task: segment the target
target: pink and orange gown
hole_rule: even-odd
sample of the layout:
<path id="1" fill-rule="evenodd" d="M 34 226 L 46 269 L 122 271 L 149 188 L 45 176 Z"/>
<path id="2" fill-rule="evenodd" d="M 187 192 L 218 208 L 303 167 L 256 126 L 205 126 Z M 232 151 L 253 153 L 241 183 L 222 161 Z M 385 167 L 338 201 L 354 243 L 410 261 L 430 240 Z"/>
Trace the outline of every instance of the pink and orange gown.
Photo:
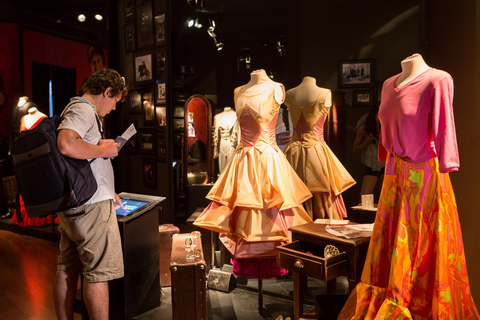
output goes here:
<path id="1" fill-rule="evenodd" d="M 431 68 L 401 86 L 396 85 L 399 74 L 384 81 L 379 117 L 382 124 L 381 144 L 388 153 L 379 151 L 379 155 L 386 155 L 385 175 L 372 234 L 361 280 L 349 297 L 337 319 L 390 319 L 441 320 L 454 319 L 459 320 L 480 319 L 478 311 L 471 295 L 461 231 L 455 198 L 448 173 L 458 169 L 459 163 L 453 114 L 453 81 L 450 75 L 443 71 Z"/>
<path id="2" fill-rule="evenodd" d="M 292 240 L 288 227 L 313 222 L 300 204 L 311 197 L 311 193 L 292 168 L 277 145 L 275 135 L 275 126 L 280 105 L 274 98 L 275 89 L 281 84 L 271 81 L 256 86 L 250 97 L 241 92 L 241 87 L 237 88 L 234 95 L 237 117 L 240 125 L 241 141 L 219 178 L 206 197 L 212 201 L 194 223 L 197 226 L 218 232 L 222 241 L 232 254 L 233 273 L 243 277 L 264 279 L 284 275 L 286 271 L 276 266 L 276 246 Z"/>
<path id="3" fill-rule="evenodd" d="M 330 90 L 322 89 L 314 103 L 309 106 L 302 107 L 295 105 L 290 101 L 287 93 L 285 104 L 288 108 L 293 125 L 293 133 L 292 140 L 286 147 L 284 152 L 288 161 L 312 193 L 313 197 L 304 203 L 305 209 L 313 219 L 342 219 L 348 215 L 341 193 L 353 186 L 356 182 L 331 150 L 324 140 L 323 129 L 330 107 L 324 104 Z"/>

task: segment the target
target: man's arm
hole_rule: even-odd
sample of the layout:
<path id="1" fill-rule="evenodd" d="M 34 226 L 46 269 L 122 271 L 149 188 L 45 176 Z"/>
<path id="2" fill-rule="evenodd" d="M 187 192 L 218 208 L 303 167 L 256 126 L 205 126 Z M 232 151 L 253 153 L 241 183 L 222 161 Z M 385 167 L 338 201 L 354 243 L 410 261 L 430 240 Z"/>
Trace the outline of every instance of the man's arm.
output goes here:
<path id="1" fill-rule="evenodd" d="M 112 139 L 103 139 L 99 141 L 98 145 L 89 144 L 80 137 L 76 131 L 68 129 L 61 129 L 58 134 L 57 139 L 57 146 L 60 152 L 64 155 L 73 158 L 77 159 L 110 158 L 118 156 L 118 148 L 119 144 Z"/>

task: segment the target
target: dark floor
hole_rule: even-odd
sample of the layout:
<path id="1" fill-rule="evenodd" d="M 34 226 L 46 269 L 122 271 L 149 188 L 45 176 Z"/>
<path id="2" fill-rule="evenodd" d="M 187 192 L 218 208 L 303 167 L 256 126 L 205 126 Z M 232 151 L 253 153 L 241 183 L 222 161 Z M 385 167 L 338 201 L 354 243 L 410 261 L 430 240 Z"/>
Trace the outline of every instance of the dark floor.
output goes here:
<path id="1" fill-rule="evenodd" d="M 0 307 L 5 320 L 23 320 L 27 319 L 40 320 L 54 319 L 54 308 L 51 296 L 53 278 L 58 250 L 57 246 L 58 234 L 55 226 L 24 228 L 20 228 L 9 223 L 9 219 L 0 219 L 0 285 L 0 296 L 5 297 L 0 300 Z M 275 320 L 280 316 L 293 318 L 293 285 L 291 275 L 280 278 L 263 280 L 263 306 L 260 313 L 259 306 L 258 281 L 254 279 L 240 279 L 235 289 L 229 293 L 208 289 L 208 319 L 232 320 L 236 319 L 243 320 L 270 319 Z M 169 320 L 173 318 L 172 312 L 170 287 L 163 287 L 160 307 L 135 317 L 136 320 Z M 321 296 L 326 294 L 326 283 L 309 277 L 307 290 L 305 294 L 305 311 L 314 310 L 316 297 L 322 301 Z M 337 282 L 337 294 L 344 295 L 348 293 L 348 285 L 346 277 L 338 277 Z M 81 319 L 81 315 L 76 314 L 75 319 Z"/>

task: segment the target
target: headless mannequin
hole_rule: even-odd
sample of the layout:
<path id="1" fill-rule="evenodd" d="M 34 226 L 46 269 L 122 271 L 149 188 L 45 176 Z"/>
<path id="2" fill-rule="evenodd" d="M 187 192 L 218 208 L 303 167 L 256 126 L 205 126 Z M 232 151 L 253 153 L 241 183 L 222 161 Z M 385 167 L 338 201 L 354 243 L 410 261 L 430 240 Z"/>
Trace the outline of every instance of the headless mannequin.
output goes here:
<path id="1" fill-rule="evenodd" d="M 302 107 L 309 106 L 316 102 L 319 95 L 322 90 L 328 90 L 329 92 L 326 97 L 324 105 L 328 107 L 332 105 L 332 98 L 330 90 L 316 86 L 316 79 L 307 75 L 303 79 L 300 85 L 289 90 L 286 93 L 290 102 L 295 105 Z"/>
<path id="2" fill-rule="evenodd" d="M 225 107 L 223 112 L 222 112 L 214 116 L 214 158 L 218 159 L 220 173 L 222 172 L 236 148 L 238 143 L 239 132 L 236 112 L 230 107 Z"/>
<path id="3" fill-rule="evenodd" d="M 430 68 L 425 62 L 423 58 L 420 54 L 416 53 L 406 58 L 401 62 L 402 72 L 397 80 L 396 84 L 399 88 L 409 82 L 422 73 L 426 71 Z"/>
<path id="4" fill-rule="evenodd" d="M 248 95 L 254 95 L 259 93 L 258 89 L 262 90 L 264 88 L 257 88 L 257 86 L 261 86 L 263 84 L 269 83 L 273 83 L 273 80 L 271 80 L 263 69 L 252 71 L 251 75 L 251 79 L 246 85 L 242 86 L 240 90 L 240 94 Z M 276 102 L 280 104 L 283 103 L 285 95 L 284 94 L 284 90 L 280 84 L 275 90 L 275 98 Z"/>
<path id="5" fill-rule="evenodd" d="M 34 125 L 38 123 L 38 120 L 44 117 L 46 117 L 46 115 L 39 111 L 36 107 L 33 107 L 28 110 L 27 116 L 26 114 L 22 119 L 22 126 L 20 127 L 24 127 L 27 130 L 31 129 Z"/>

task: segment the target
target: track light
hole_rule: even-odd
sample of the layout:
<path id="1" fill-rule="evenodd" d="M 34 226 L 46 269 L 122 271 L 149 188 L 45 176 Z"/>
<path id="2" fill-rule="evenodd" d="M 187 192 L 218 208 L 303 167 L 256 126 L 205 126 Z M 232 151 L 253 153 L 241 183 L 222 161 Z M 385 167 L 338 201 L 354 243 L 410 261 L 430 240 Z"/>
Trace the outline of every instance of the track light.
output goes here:
<path id="1" fill-rule="evenodd" d="M 79 22 L 85 22 L 86 18 L 87 17 L 83 14 L 79 14 L 77 18 Z"/>
<path id="2" fill-rule="evenodd" d="M 95 16 L 94 16 L 97 21 L 102 21 L 103 20 L 103 16 L 100 14 L 95 14 Z"/>

